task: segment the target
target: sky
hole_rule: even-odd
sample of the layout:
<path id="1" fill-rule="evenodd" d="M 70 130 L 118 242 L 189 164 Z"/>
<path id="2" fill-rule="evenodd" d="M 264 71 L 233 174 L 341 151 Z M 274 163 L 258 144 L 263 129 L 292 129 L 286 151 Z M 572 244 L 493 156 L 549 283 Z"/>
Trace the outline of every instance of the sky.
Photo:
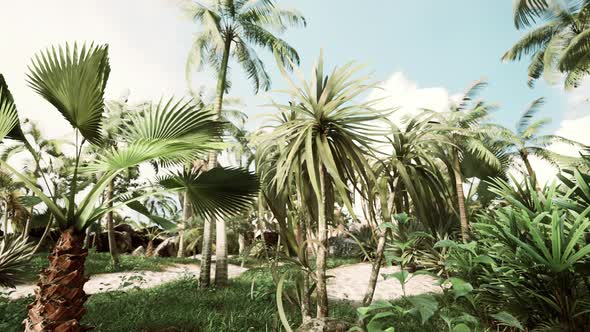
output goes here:
<path id="1" fill-rule="evenodd" d="M 424 0 L 420 1 L 382 0 L 359 1 L 345 0 L 285 0 L 277 2 L 283 6 L 297 9 L 305 15 L 309 26 L 290 30 L 282 36 L 298 50 L 302 60 L 301 68 L 307 74 L 323 48 L 328 66 L 340 65 L 352 60 L 366 64 L 366 70 L 374 73 L 374 79 L 383 82 L 383 93 L 390 96 L 385 106 L 400 107 L 408 113 L 420 108 L 444 108 L 449 98 L 461 92 L 473 81 L 484 77 L 490 84 L 480 96 L 487 101 L 499 105 L 493 119 L 512 128 L 526 105 L 536 98 L 545 97 L 547 101 L 539 116 L 553 119 L 546 131 L 562 134 L 590 145 L 590 136 L 585 132 L 590 125 L 590 83 L 567 93 L 559 86 L 549 86 L 541 80 L 533 90 L 526 85 L 526 62 L 502 63 L 500 57 L 524 32 L 516 30 L 512 22 L 512 0 L 506 0 Z M 199 27 L 179 11 L 177 0 L 84 0 L 18 1 L 0 0 L 3 11 L 0 29 L 3 33 L 0 51 L 0 72 L 5 75 L 21 115 L 37 121 L 48 137 L 64 137 L 70 134 L 71 128 L 52 107 L 27 86 L 25 74 L 32 55 L 47 46 L 76 41 L 92 41 L 109 44 L 111 73 L 105 97 L 115 99 L 129 89 L 131 101 L 156 100 L 163 96 L 182 96 L 187 94 L 185 67 L 192 40 Z M 272 91 L 255 95 L 236 63 L 231 63 L 232 96 L 240 96 L 250 117 L 249 127 L 254 128 L 262 122 L 260 115 L 272 111 L 261 106 L 277 95 Z M 210 72 L 193 74 L 194 90 L 202 87 L 211 94 L 216 79 Z M 262 54 L 273 81 L 273 90 L 286 87 L 270 54 Z M 561 152 L 572 152 L 560 146 Z"/>

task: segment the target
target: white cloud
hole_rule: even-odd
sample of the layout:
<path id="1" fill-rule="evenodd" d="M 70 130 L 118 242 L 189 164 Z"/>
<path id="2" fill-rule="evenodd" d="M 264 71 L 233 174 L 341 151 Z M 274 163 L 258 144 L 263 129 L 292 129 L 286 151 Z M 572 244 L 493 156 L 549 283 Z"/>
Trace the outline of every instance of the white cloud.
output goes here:
<path id="1" fill-rule="evenodd" d="M 400 125 L 402 121 L 405 117 L 415 115 L 420 113 L 422 109 L 428 109 L 439 112 L 448 110 L 449 106 L 449 101 L 454 97 L 449 94 L 447 89 L 443 87 L 419 87 L 417 83 L 410 80 L 401 72 L 394 72 L 381 86 L 369 95 L 369 100 L 382 99 L 376 107 L 382 109 L 390 109 L 395 108 L 399 109 L 392 114 L 391 120 Z"/>
<path id="2" fill-rule="evenodd" d="M 589 132 L 590 124 L 590 115 L 586 110 L 586 115 L 576 118 L 564 119 L 561 123 L 555 134 L 581 143 L 585 145 L 590 145 L 590 136 Z M 537 174 L 540 183 L 545 183 L 551 182 L 554 180 L 558 170 L 547 162 L 533 157 L 531 159 L 531 163 Z M 579 149 L 565 144 L 554 144 L 548 148 L 557 153 L 568 156 L 577 157 L 579 156 Z"/>

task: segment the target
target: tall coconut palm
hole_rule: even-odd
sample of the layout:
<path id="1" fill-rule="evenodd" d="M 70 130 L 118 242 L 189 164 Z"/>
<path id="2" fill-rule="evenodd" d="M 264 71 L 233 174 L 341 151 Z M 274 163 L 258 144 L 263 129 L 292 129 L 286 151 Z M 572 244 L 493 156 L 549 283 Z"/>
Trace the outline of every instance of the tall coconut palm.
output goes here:
<path id="1" fill-rule="evenodd" d="M 351 62 L 341 67 L 335 68 L 329 75 L 325 73 L 323 55 L 313 68 L 311 80 L 306 81 L 299 70 L 294 68 L 301 80 L 299 86 L 291 80 L 284 67 L 280 66 L 282 75 L 292 88 L 287 92 L 293 102 L 286 104 L 272 103 L 280 112 L 294 113 L 287 122 L 280 124 L 266 137 L 267 141 L 284 146 L 285 151 L 279 157 L 276 168 L 276 183 L 279 191 L 286 186 L 293 173 L 305 174 L 316 202 L 317 210 L 317 239 L 319 243 L 316 264 L 317 300 L 317 316 L 322 319 L 328 315 L 328 303 L 326 283 L 327 233 L 334 209 L 334 195 L 340 196 L 349 211 L 353 211 L 350 196 L 349 180 L 359 177 L 367 181 L 370 177 L 370 166 L 366 158 L 377 136 L 382 136 L 386 131 L 376 129 L 375 122 L 384 118 L 384 113 L 373 108 L 375 101 L 355 102 L 355 98 L 375 87 L 364 77 L 353 77 L 360 67 Z"/>
<path id="2" fill-rule="evenodd" d="M 224 94 L 228 88 L 227 78 L 230 56 L 244 69 L 256 92 L 270 89 L 270 79 L 262 61 L 253 47 L 258 47 L 274 52 L 285 64 L 288 57 L 298 63 L 299 58 L 295 49 L 274 34 L 284 32 L 290 26 L 305 26 L 305 19 L 299 12 L 278 7 L 273 0 L 255 1 L 231 0 L 220 0 L 222 1 L 192 2 L 186 7 L 192 18 L 202 26 L 202 30 L 196 35 L 187 64 L 187 73 L 190 77 L 191 68 L 200 69 L 204 63 L 209 63 L 218 74 L 214 111 L 218 119 L 221 116 Z M 215 283 L 220 286 L 225 285 L 228 279 L 227 268 L 227 255 L 226 226 L 224 220 L 216 220 L 216 264 Z M 213 221 L 205 220 L 200 280 L 200 286 L 208 286 L 210 282 L 211 237 Z M 217 166 L 217 153 L 209 153 L 209 170 Z"/>
<path id="3" fill-rule="evenodd" d="M 588 74 L 590 59 L 588 52 L 590 48 L 590 1 L 566 0 L 561 1 L 551 0 L 514 0 L 514 24 L 519 29 L 534 27 L 507 51 L 501 59 L 508 61 L 520 60 L 523 56 L 530 56 L 531 60 L 528 68 L 529 86 L 533 85 L 535 80 L 543 76 L 552 82 L 560 76 L 553 74 L 557 71 L 566 74 L 564 84 L 566 88 L 577 87 L 582 78 Z"/>
<path id="4" fill-rule="evenodd" d="M 80 156 L 85 143 L 100 145 L 104 140 L 101 128 L 103 127 L 104 90 L 109 74 L 108 49 L 106 45 L 74 45 L 44 50 L 34 58 L 28 73 L 29 85 L 56 108 L 74 128 L 75 144 L 74 164 L 69 175 L 67 192 L 62 199 L 56 199 L 39 187 L 26 176 L 1 160 L 0 164 L 26 185 L 47 206 L 61 232 L 59 240 L 49 258 L 49 267 L 41 272 L 34 303 L 29 306 L 29 314 L 24 324 L 26 331 L 83 331 L 87 329 L 79 323 L 86 310 L 83 306 L 87 298 L 83 288 L 87 279 L 84 275 L 84 263 L 88 252 L 83 248 L 84 230 L 112 210 L 144 198 L 140 195 L 120 195 L 113 197 L 113 207 L 109 207 L 109 201 L 101 201 L 100 196 L 111 181 L 124 170 L 145 162 L 155 162 L 165 166 L 196 159 L 214 149 L 219 149 L 218 139 L 221 129 L 211 113 L 197 108 L 189 102 L 171 99 L 150 105 L 145 111 L 131 115 L 128 122 L 122 123 L 119 140 L 124 143 L 117 149 L 106 147 L 91 161 L 82 165 Z M 21 132 L 15 103 L 6 86 L 0 88 L 0 139 L 9 138 L 25 139 Z M 209 199 L 210 204 L 200 207 L 214 211 L 235 211 L 237 202 L 220 199 Z M 81 176 L 86 173 L 99 175 L 95 183 L 77 197 Z"/>
<path id="5" fill-rule="evenodd" d="M 529 177 L 530 176 L 537 191 L 541 191 L 536 174 L 530 162 L 530 157 L 533 156 L 554 164 L 565 163 L 572 161 L 576 158 L 568 157 L 552 151 L 547 146 L 557 143 L 562 143 L 574 146 L 580 146 L 580 144 L 574 141 L 558 135 L 540 135 L 540 131 L 551 120 L 547 119 L 541 119 L 533 121 L 536 113 L 544 103 L 544 98 L 538 98 L 529 105 L 520 118 L 515 131 L 509 129 L 499 125 L 491 125 L 492 128 L 496 130 L 497 135 L 494 135 L 497 141 L 502 145 L 505 152 L 512 160 L 519 159 L 523 162 Z"/>
<path id="6" fill-rule="evenodd" d="M 461 163 L 467 154 L 479 160 L 483 164 L 499 170 L 503 165 L 495 152 L 483 142 L 486 132 L 480 123 L 487 118 L 492 107 L 482 101 L 474 101 L 476 94 L 487 84 L 482 81 L 476 81 L 467 89 L 458 102 L 451 102 L 449 112 L 438 113 L 438 121 L 440 125 L 439 131 L 446 136 L 450 146 L 447 157 L 443 159 L 447 164 L 454 187 L 455 200 L 461 226 L 461 233 L 463 240 L 467 240 L 469 236 L 469 223 L 465 200 L 465 194 L 463 189 L 464 179 L 461 168 Z"/>

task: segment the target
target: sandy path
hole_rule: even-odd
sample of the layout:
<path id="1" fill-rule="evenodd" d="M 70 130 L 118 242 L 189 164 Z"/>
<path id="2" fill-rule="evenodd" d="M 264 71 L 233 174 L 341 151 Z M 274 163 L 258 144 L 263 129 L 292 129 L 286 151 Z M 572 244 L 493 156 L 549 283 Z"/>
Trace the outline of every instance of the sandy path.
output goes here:
<path id="1" fill-rule="evenodd" d="M 152 287 L 187 276 L 198 277 L 200 269 L 197 264 L 176 264 L 165 268 L 163 271 L 135 271 L 100 274 L 92 276 L 83 289 L 89 294 L 102 293 L 117 290 L 127 290 L 137 288 L 143 289 Z M 334 276 L 328 279 L 328 293 L 330 298 L 358 302 L 362 301 L 367 286 L 371 271 L 371 266 L 368 262 L 342 266 L 327 271 L 329 276 Z M 386 273 L 393 273 L 399 271 L 399 267 L 385 267 L 381 269 L 373 301 L 378 300 L 396 299 L 402 296 L 401 284 L 395 279 L 384 280 L 381 274 Z M 424 275 L 412 277 L 406 286 L 406 294 L 411 295 L 432 292 L 440 292 L 440 287 L 434 285 L 435 279 Z M 9 298 L 16 299 L 32 295 L 36 286 L 32 284 L 19 285 L 14 289 L 0 288 L 0 292 L 10 292 Z M 228 269 L 229 278 L 235 278 L 248 269 L 229 264 Z"/>
<path id="2" fill-rule="evenodd" d="M 100 274 L 91 276 L 89 281 L 85 285 L 84 290 L 89 294 L 102 293 L 117 290 L 127 290 L 135 288 L 149 288 L 187 276 L 198 277 L 200 269 L 199 265 L 193 264 L 176 264 L 165 268 L 163 271 L 135 271 L 123 272 Z M 28 296 L 34 294 L 34 290 L 37 286 L 33 284 L 17 285 L 15 289 L 0 288 L 1 293 L 11 292 L 8 298 L 16 299 Z M 228 273 L 230 278 L 235 278 L 248 269 L 229 264 L 228 267 Z M 214 276 L 214 269 L 212 269 L 212 276 Z"/>
<path id="3" fill-rule="evenodd" d="M 367 263 L 361 263 L 342 266 L 327 271 L 327 275 L 335 277 L 328 279 L 328 294 L 330 298 L 357 302 L 361 302 L 364 296 L 368 283 L 371 272 L 371 264 Z M 385 281 L 381 274 L 399 272 L 399 267 L 382 267 L 380 272 L 373 300 L 387 300 L 400 298 L 403 294 L 400 282 L 393 277 Z M 440 292 L 441 290 L 439 286 L 434 285 L 435 279 L 432 277 L 424 275 L 419 275 L 412 278 L 406 285 L 406 295 L 415 295 L 432 292 Z"/>

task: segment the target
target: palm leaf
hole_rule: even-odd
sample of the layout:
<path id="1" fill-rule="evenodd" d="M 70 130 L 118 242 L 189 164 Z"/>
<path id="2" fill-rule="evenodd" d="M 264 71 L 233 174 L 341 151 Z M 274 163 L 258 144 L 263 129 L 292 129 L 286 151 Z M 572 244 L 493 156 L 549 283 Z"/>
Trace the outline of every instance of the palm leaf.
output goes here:
<path id="1" fill-rule="evenodd" d="M 5 138 L 15 139 L 17 140 L 26 141 L 24 134 L 20 126 L 18 115 L 14 99 L 8 88 L 7 84 L 3 75 L 0 73 L 0 142 Z"/>
<path id="2" fill-rule="evenodd" d="M 81 135 L 89 141 L 96 144 L 100 143 L 102 139 L 101 126 L 103 114 L 104 102 L 103 98 L 105 86 L 109 76 L 110 70 L 108 59 L 108 45 L 84 45 L 80 47 L 76 44 L 72 47 L 67 44 L 57 48 L 53 47 L 37 54 L 29 67 L 28 80 L 30 86 L 57 109 L 74 128 L 80 131 Z"/>
<path id="3" fill-rule="evenodd" d="M 236 215 L 243 211 L 250 206 L 257 195 L 259 188 L 258 177 L 244 169 L 224 168 L 217 167 L 205 172 L 201 172 L 193 169 L 166 176 L 159 179 L 159 183 L 165 188 L 173 190 L 181 190 L 186 192 L 196 214 L 207 217 Z"/>

